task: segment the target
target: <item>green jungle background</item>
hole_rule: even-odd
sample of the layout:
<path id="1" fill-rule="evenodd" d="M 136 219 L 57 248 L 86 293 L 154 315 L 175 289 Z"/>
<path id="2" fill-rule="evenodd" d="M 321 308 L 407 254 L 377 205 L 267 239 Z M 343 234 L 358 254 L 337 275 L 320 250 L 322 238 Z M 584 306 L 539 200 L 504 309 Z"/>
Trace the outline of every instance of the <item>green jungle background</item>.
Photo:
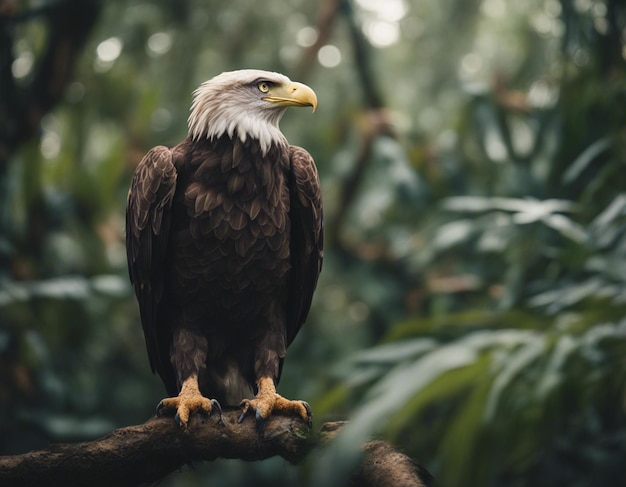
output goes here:
<path id="1" fill-rule="evenodd" d="M 145 422 L 164 393 L 161 382 L 150 372 L 135 301 L 127 277 L 124 242 L 125 200 L 133 170 L 147 150 L 157 144 L 175 145 L 185 135 L 192 90 L 220 71 L 249 67 L 279 71 L 316 89 L 319 111 L 289 110 L 281 125 L 290 142 L 308 148 L 317 162 L 323 186 L 327 240 L 324 267 L 308 322 L 289 351 L 279 391 L 288 397 L 306 399 L 312 405 L 316 430 L 326 420 L 351 419 L 338 441 L 297 468 L 279 459 L 254 463 L 223 461 L 198 466 L 164 480 L 163 486 L 235 485 L 337 485 L 351 452 L 370 436 L 386 438 L 432 472 L 442 487 L 624 485 L 626 475 L 626 7 L 620 0 L 281 0 L 179 1 L 0 0 L 0 454 L 19 453 L 56 443 L 95 439 L 118 427 Z"/>

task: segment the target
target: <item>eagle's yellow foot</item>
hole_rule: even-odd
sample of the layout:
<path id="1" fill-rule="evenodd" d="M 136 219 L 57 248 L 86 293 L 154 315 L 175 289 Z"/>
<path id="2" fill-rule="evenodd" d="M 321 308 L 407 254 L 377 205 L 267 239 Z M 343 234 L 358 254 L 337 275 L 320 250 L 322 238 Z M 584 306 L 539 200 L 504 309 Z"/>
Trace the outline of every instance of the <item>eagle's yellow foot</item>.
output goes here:
<path id="1" fill-rule="evenodd" d="M 248 411 L 255 411 L 256 420 L 258 429 L 262 429 L 266 419 L 272 414 L 294 415 L 299 417 L 310 427 L 312 424 L 312 410 L 307 402 L 296 400 L 288 400 L 277 394 L 273 380 L 269 377 L 265 377 L 260 379 L 258 383 L 259 389 L 255 399 L 245 399 L 239 404 L 243 411 L 239 417 L 238 422 L 242 422 Z"/>
<path id="2" fill-rule="evenodd" d="M 204 397 L 199 390 L 197 376 L 193 375 L 184 381 L 180 392 L 177 397 L 165 398 L 157 405 L 157 416 L 162 416 L 167 414 L 175 413 L 175 419 L 183 431 L 187 431 L 190 414 L 198 411 L 210 415 L 215 409 L 218 413 L 221 421 L 221 407 L 217 400 Z"/>

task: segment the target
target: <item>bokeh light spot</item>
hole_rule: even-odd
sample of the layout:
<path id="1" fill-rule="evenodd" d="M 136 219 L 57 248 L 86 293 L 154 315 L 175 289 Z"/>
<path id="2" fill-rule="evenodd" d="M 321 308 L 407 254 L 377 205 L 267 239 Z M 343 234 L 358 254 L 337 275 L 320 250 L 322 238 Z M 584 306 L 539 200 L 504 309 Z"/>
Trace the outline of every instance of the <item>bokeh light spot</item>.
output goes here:
<path id="1" fill-rule="evenodd" d="M 122 41 L 116 37 L 112 37 L 103 41 L 97 46 L 96 51 L 99 60 L 106 63 L 110 63 L 115 61 L 120 55 L 122 51 L 123 45 Z"/>
<path id="2" fill-rule="evenodd" d="M 300 46 L 305 47 L 309 47 L 313 45 L 317 41 L 318 37 L 318 33 L 316 29 L 309 26 L 307 26 L 302 28 L 297 32 L 296 37 L 296 41 Z"/>
<path id="3" fill-rule="evenodd" d="M 18 56 L 13 62 L 11 66 L 12 73 L 14 77 L 18 79 L 26 77 L 31 71 L 34 63 L 34 57 L 31 51 L 25 51 Z"/>
<path id="4" fill-rule="evenodd" d="M 162 55 L 167 53 L 171 49 L 172 43 L 172 38 L 170 34 L 163 32 L 159 32 L 150 36 L 147 41 L 147 51 L 149 55 L 156 56 Z"/>
<path id="5" fill-rule="evenodd" d="M 335 46 L 330 44 L 321 47 L 319 51 L 317 56 L 319 62 L 322 66 L 330 68 L 338 66 L 341 62 L 342 57 L 339 49 Z"/>
<path id="6" fill-rule="evenodd" d="M 377 47 L 387 47 L 397 42 L 400 36 L 400 28 L 398 23 L 379 20 L 375 20 L 373 21 L 369 21 L 364 24 L 364 32 L 366 36 L 373 45 Z"/>

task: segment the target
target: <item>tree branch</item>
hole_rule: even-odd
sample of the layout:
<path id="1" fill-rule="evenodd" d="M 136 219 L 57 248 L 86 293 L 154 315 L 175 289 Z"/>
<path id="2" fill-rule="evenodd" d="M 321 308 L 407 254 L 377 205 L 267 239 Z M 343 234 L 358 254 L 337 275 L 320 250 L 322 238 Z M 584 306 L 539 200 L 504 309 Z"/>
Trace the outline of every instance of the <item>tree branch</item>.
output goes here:
<path id="1" fill-rule="evenodd" d="M 298 417 L 270 416 L 261 435 L 251 415 L 241 423 L 236 422 L 241 410 L 224 411 L 221 423 L 217 415 L 207 418 L 201 415 L 192 415 L 188 432 L 184 433 L 171 418 L 153 418 L 141 425 L 121 428 L 98 440 L 74 444 L 54 445 L 48 449 L 14 456 L 0 457 L 0 484 L 15 487 L 41 485 L 44 478 L 47 486 L 99 487 L 103 486 L 130 487 L 158 481 L 189 463 L 214 460 L 218 458 L 253 460 L 262 460 L 278 455 L 291 462 L 302 461 L 316 444 L 306 424 Z M 367 487 L 383 487 L 392 486 L 427 487 L 430 478 L 427 472 L 414 464 L 411 459 L 393 450 L 388 443 L 378 441 L 365 444 L 365 456 L 353 478 L 356 485 Z M 329 437 L 329 431 L 336 431 L 343 423 L 326 423 L 321 441 Z"/>
<path id="2" fill-rule="evenodd" d="M 388 442 L 378 440 L 367 442 L 363 447 L 363 456 L 351 480 L 351 485 L 361 487 L 430 487 L 435 480 L 425 468 L 413 461 L 410 457 L 395 450 Z M 324 443 L 332 440 L 346 423 L 344 421 L 324 423 L 321 430 L 321 442 Z"/>
<path id="3" fill-rule="evenodd" d="M 183 433 L 172 418 L 153 418 L 141 425 L 127 427 L 116 430 L 109 435 L 95 441 L 74 444 L 54 445 L 49 449 L 14 456 L 0 457 L 0 485 L 28 486 L 41 484 L 42 479 L 46 479 L 45 484 L 51 486 L 59 485 L 86 486 L 134 486 L 159 480 L 188 463 L 214 460 L 218 458 L 237 458 L 247 460 L 261 460 L 277 455 L 293 462 L 308 452 L 308 428 L 299 418 L 272 416 L 267 420 L 262 437 L 257 431 L 253 417 L 248 417 L 241 423 L 236 423 L 240 410 L 224 411 L 221 423 L 216 415 L 209 418 L 198 415 L 191 416 L 188 433 Z"/>

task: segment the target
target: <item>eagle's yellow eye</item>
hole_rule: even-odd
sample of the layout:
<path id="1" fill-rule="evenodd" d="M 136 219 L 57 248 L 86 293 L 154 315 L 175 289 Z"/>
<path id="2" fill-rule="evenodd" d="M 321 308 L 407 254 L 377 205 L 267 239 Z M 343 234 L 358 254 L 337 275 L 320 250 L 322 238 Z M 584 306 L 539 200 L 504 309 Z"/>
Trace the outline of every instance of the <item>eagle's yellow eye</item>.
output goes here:
<path id="1" fill-rule="evenodd" d="M 270 87 L 269 83 L 267 82 L 261 81 L 263 82 L 259 82 L 257 86 L 260 91 L 264 93 L 266 93 L 269 91 Z"/>

